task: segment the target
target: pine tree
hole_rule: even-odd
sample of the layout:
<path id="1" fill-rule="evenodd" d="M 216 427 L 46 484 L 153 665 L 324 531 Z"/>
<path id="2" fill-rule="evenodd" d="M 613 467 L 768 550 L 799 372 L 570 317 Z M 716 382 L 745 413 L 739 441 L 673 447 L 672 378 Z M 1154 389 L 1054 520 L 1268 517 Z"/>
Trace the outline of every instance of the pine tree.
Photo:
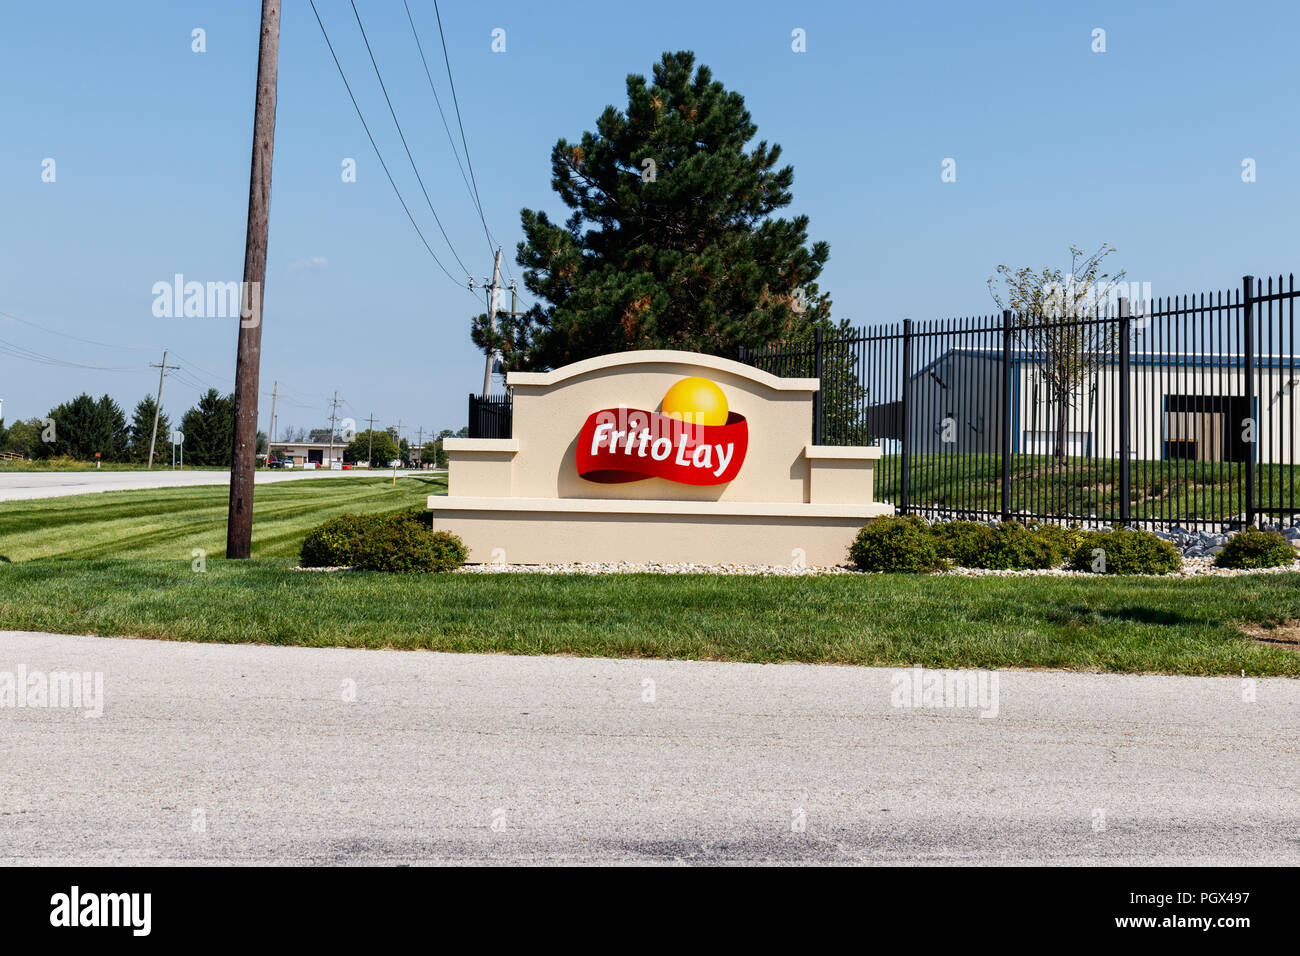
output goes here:
<path id="1" fill-rule="evenodd" d="M 58 456 L 64 455 L 91 461 L 98 452 L 102 461 L 120 461 L 125 459 L 128 435 L 128 431 L 123 411 L 111 397 L 106 394 L 97 400 L 84 393 L 50 410 L 48 417 L 54 424 L 54 441 L 43 445 L 42 454 Z"/>
<path id="2" fill-rule="evenodd" d="M 150 448 L 150 434 L 154 426 L 154 417 L 157 406 L 155 398 L 151 395 L 146 395 L 135 406 L 129 430 L 129 447 L 128 452 L 130 460 L 138 462 L 147 461 Z M 158 417 L 158 421 L 155 440 L 155 457 L 158 457 L 160 450 L 165 449 L 169 440 L 170 422 L 166 413 L 162 412 Z"/>
<path id="3" fill-rule="evenodd" d="M 215 389 L 209 389 L 199 400 L 196 406 L 187 411 L 182 420 L 182 430 L 184 434 L 184 459 L 188 464 L 213 466 L 230 466 L 234 435 L 234 395 L 221 396 Z"/>
<path id="4" fill-rule="evenodd" d="M 631 349 L 676 348 L 734 357 L 740 345 L 752 348 L 794 337 L 818 324 L 829 324 L 830 302 L 814 285 L 830 253 L 825 241 L 807 245 L 807 217 L 773 218 L 773 213 L 791 203 L 792 166 L 777 167 L 781 149 L 762 140 L 750 147 L 757 130 L 740 94 L 726 90 L 704 65 L 695 70 L 693 53 L 663 54 L 650 79 L 628 75 L 626 111 L 609 106 L 576 145 L 561 138 L 552 151 L 552 184 L 572 213 L 562 227 L 542 212 L 526 209 L 520 214 L 526 239 L 517 247 L 527 289 L 544 301 L 519 318 L 500 317 L 500 334 L 492 337 L 484 314 L 474 320 L 473 340 L 482 348 L 500 348 L 507 370 L 551 368 L 594 355 Z"/>

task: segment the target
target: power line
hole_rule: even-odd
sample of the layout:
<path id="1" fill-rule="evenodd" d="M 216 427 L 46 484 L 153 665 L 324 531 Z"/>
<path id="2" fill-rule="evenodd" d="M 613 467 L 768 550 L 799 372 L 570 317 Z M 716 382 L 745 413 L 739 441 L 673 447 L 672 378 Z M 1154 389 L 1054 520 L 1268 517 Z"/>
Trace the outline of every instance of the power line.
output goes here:
<path id="1" fill-rule="evenodd" d="M 102 347 L 126 350 L 156 352 L 156 348 L 152 346 L 126 346 L 86 339 L 53 329 L 47 327 L 32 321 L 4 311 L 0 311 L 0 315 L 50 334 L 66 338 L 86 344 Z"/>
<path id="2" fill-rule="evenodd" d="M 358 26 L 384 96 L 402 143 L 427 204 L 452 254 L 466 275 L 470 274 L 459 257 L 433 206 L 410 150 L 388 94 L 367 36 L 359 16 L 354 0 L 350 0 Z"/>
<path id="3" fill-rule="evenodd" d="M 452 151 L 466 189 L 479 214 L 489 246 L 489 252 L 497 244 L 489 229 L 480 206 L 467 176 L 443 109 L 422 46 L 407 0 L 403 0 L 409 22 L 426 75 L 433 96 Z"/>
<path id="4" fill-rule="evenodd" d="M 313 0 L 309 0 L 323 36 L 360 121 L 386 175 L 401 205 L 422 243 L 439 268 L 458 286 L 463 288 L 462 282 L 449 272 L 435 254 L 414 218 L 397 185 L 370 131 L 354 95 Z"/>
<path id="5" fill-rule="evenodd" d="M 19 359 L 51 367 L 74 368 L 102 371 L 141 371 L 147 369 L 149 365 L 131 366 L 100 366 L 76 362 L 47 355 L 4 340 L 0 339 L 0 352 Z"/>
<path id="6" fill-rule="evenodd" d="M 437 0 L 434 0 L 435 13 L 437 20 L 447 73 L 460 132 L 467 165 L 477 206 L 481 219 L 483 219 L 482 205 L 470 156 L 457 97 L 451 71 L 445 36 L 442 25 Z M 493 245 L 489 236 L 489 249 Z M 486 232 L 487 227 L 484 219 L 484 227 Z"/>

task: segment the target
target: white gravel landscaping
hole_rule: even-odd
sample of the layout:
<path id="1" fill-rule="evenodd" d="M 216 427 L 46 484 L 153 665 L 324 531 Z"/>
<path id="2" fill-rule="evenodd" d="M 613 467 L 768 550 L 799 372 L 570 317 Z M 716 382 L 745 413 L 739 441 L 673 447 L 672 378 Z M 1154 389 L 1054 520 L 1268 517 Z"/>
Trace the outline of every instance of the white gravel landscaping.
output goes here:
<path id="1" fill-rule="evenodd" d="M 851 566 L 807 567 L 758 565 L 625 563 L 614 564 L 578 563 L 533 565 L 489 564 L 466 565 L 450 573 L 481 574 L 516 573 L 557 575 L 572 574 L 607 575 L 614 574 L 680 574 L 780 576 L 788 577 L 838 575 L 862 575 L 882 572 L 862 572 Z M 1250 574 L 1274 574 L 1300 571 L 1295 562 L 1291 566 L 1260 569 L 1227 569 L 1214 567 L 1211 558 L 1185 558 L 1182 570 L 1160 575 L 1125 575 L 1130 576 L 1180 578 L 1209 576 L 1228 577 Z M 1012 577 L 1049 576 L 1064 577 L 1105 577 L 1093 572 L 1067 569 L 997 570 L 970 568 L 954 568 L 933 573 L 937 576 L 961 576 L 976 577 L 989 576 Z"/>

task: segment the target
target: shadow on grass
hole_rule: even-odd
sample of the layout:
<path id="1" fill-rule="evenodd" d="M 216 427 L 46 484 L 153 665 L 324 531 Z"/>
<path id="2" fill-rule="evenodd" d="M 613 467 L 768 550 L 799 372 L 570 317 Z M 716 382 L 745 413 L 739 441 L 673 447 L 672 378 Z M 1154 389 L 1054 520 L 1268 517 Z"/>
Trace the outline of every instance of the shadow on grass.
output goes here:
<path id="1" fill-rule="evenodd" d="M 1045 616 L 1056 623 L 1069 624 L 1073 623 L 1096 626 L 1117 623 L 1174 626 L 1194 622 L 1196 618 L 1173 611 L 1143 606 L 1129 606 L 1117 608 L 1101 609 L 1082 606 L 1045 609 Z"/>

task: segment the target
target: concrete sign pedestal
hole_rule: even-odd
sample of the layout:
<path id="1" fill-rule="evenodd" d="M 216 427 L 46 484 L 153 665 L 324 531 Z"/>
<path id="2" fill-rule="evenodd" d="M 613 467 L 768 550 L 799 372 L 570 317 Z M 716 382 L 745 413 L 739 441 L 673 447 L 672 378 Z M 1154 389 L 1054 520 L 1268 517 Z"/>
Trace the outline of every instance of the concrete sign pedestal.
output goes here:
<path id="1" fill-rule="evenodd" d="M 463 537 L 472 563 L 503 560 L 507 563 L 635 562 L 777 565 L 832 565 L 846 562 L 849 542 L 868 519 L 893 512 L 891 505 L 873 502 L 874 466 L 881 453 L 878 447 L 829 447 L 808 445 L 817 379 L 783 379 L 734 361 L 690 352 L 647 350 L 600 356 L 545 373 L 510 373 L 507 380 L 513 394 L 513 439 L 444 439 L 448 462 L 448 496 L 429 496 L 435 527 Z"/>

